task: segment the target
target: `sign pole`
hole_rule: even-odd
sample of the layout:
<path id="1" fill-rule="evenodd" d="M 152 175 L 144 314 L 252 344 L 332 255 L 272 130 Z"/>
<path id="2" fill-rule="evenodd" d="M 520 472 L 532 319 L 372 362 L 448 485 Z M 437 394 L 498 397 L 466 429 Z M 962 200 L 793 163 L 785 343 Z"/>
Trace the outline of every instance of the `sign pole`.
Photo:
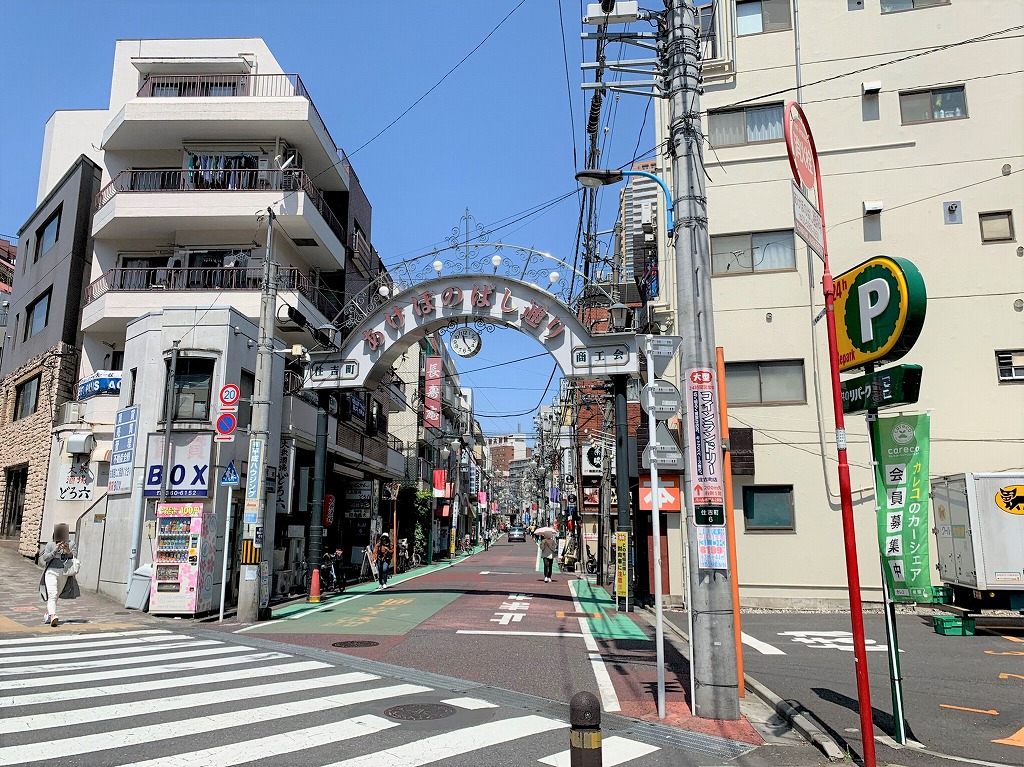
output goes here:
<path id="1" fill-rule="evenodd" d="M 894 734 L 897 742 L 904 746 L 908 743 L 905 725 L 905 712 L 901 670 L 899 658 L 899 643 L 896 617 L 895 604 L 890 597 L 884 557 L 880 557 L 881 583 L 887 641 L 887 655 L 889 668 L 891 695 L 893 706 Z M 879 441 L 878 407 L 870 407 L 867 412 L 867 424 L 870 450 L 873 469 L 877 471 Z M 876 514 L 880 513 L 880 500 L 876 482 L 875 491 Z M 865 367 L 865 374 L 872 375 L 875 367 L 874 363 L 868 363 Z"/>
<path id="2" fill-rule="evenodd" d="M 832 388 L 843 531 L 852 627 L 859 712 L 862 735 L 865 767 L 876 767 L 875 746 L 858 561 L 849 469 L 834 308 L 835 288 L 830 270 L 820 167 L 813 138 L 802 108 L 794 102 L 789 102 L 785 108 L 784 131 L 793 174 L 797 181 L 806 184 L 812 171 L 817 193 L 818 211 L 821 216 L 821 231 L 823 271 L 822 279 Z"/>
<path id="3" fill-rule="evenodd" d="M 228 485 L 227 490 L 227 500 L 226 521 L 223 548 L 222 563 L 222 577 L 220 595 L 219 622 L 223 622 L 225 605 L 226 585 L 228 570 L 228 555 L 232 524 L 233 508 L 233 485 Z"/>
<path id="4" fill-rule="evenodd" d="M 665 673 L 662 575 L 660 515 L 660 492 L 658 472 L 658 452 L 652 449 L 650 463 L 653 548 L 655 582 L 654 586 L 655 608 L 657 689 L 657 706 L 659 719 L 664 719 L 666 715 L 665 696 Z M 652 446 L 656 444 L 657 422 L 654 406 L 648 407 L 648 427 Z M 652 335 L 648 334 L 645 339 L 645 353 L 649 361 L 653 358 L 652 345 Z M 653 363 L 649 362 L 650 370 L 654 369 Z"/>

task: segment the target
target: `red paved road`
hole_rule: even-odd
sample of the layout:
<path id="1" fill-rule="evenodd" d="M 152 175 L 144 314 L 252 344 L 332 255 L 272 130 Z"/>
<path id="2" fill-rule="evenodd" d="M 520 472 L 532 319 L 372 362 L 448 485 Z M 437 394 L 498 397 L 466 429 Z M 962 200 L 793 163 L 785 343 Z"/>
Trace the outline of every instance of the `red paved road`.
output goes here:
<path id="1" fill-rule="evenodd" d="M 570 584 L 577 575 L 556 573 L 552 583 L 545 583 L 536 568 L 537 547 L 530 541 L 520 544 L 500 543 L 453 566 L 336 604 L 294 620 L 280 621 L 253 630 L 279 641 L 337 651 L 567 702 L 574 693 L 585 689 L 599 695 L 598 682 L 575 610 Z M 656 721 L 654 643 L 648 639 L 597 639 L 597 645 L 623 714 Z M 762 742 L 747 722 L 717 723 L 693 718 L 687 704 L 689 683 L 686 662 L 671 646 L 666 644 L 668 722 L 679 726 L 754 743 Z M 380 644 L 366 648 L 333 648 L 332 643 L 348 640 L 372 640 Z M 635 623 L 650 634 L 646 621 L 638 619 Z"/>

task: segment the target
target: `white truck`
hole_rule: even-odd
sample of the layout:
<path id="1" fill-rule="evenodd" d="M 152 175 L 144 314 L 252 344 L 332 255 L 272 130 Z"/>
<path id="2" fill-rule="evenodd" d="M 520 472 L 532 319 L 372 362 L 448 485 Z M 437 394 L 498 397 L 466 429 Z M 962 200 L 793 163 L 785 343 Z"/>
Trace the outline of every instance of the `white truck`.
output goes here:
<path id="1" fill-rule="evenodd" d="M 953 588 L 955 603 L 963 606 L 1000 608 L 1024 611 L 1024 472 L 1007 473 L 967 473 L 935 478 L 931 482 L 931 499 L 934 518 L 938 566 L 941 581 Z"/>

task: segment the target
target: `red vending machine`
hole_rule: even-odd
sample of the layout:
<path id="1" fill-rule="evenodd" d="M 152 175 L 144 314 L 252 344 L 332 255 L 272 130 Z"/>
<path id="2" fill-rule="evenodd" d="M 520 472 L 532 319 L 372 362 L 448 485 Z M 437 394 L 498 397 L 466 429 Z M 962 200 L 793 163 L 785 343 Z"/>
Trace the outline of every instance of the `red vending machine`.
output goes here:
<path id="1" fill-rule="evenodd" d="M 151 587 L 150 614 L 193 615 L 209 612 L 212 608 L 217 535 L 215 516 L 202 502 L 156 504 L 156 545 L 154 555 L 154 573 Z"/>

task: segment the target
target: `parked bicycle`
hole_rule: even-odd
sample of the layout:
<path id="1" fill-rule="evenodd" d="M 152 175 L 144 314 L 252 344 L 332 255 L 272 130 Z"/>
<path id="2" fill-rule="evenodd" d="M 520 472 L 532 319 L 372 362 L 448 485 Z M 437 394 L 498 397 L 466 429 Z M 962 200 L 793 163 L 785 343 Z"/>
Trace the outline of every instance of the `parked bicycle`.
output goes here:
<path id="1" fill-rule="evenodd" d="M 404 572 L 409 569 L 410 559 L 408 538 L 398 539 L 398 544 L 396 564 L 396 569 L 399 573 Z"/>
<path id="2" fill-rule="evenodd" d="M 334 591 L 340 594 L 344 592 L 346 585 L 344 569 L 344 555 L 340 549 L 332 553 L 324 553 L 320 567 L 320 588 L 322 593 Z"/>

